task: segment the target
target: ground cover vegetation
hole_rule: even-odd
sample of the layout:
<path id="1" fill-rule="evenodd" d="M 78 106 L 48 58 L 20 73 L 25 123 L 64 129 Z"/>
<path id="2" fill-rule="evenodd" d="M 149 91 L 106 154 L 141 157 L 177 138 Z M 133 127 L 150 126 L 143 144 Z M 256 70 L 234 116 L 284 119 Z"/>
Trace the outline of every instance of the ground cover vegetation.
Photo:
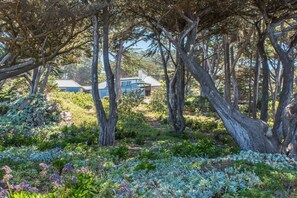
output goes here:
<path id="1" fill-rule="evenodd" d="M 197 197 L 297 197 L 297 97 L 294 83 L 296 59 L 297 27 L 296 23 L 297 1 L 277 0 L 176 0 L 142 0 L 116 0 L 112 1 L 82 0 L 61 1 L 57 0 L 38 1 L 2 0 L 0 6 L 0 197 Z M 144 97 L 142 89 L 125 94 L 121 89 L 121 78 L 135 76 L 140 68 L 161 82 L 161 87 L 151 87 L 151 95 Z M 86 93 L 61 92 L 55 81 L 60 78 L 80 81 Z M 98 84 L 105 81 L 108 97 L 100 97 Z M 147 45 L 143 51 L 135 47 L 141 43 Z"/>

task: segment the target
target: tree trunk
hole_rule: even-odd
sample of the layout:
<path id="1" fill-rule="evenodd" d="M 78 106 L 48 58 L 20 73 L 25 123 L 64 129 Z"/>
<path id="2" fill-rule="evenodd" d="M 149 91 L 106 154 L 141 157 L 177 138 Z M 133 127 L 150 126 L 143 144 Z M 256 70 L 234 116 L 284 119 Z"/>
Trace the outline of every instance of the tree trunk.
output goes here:
<path id="1" fill-rule="evenodd" d="M 269 70 L 268 59 L 265 50 L 265 45 L 266 33 L 261 33 L 260 30 L 258 30 L 259 34 L 259 39 L 257 45 L 257 46 L 261 60 L 263 72 L 262 91 L 261 110 L 261 112 L 260 119 L 267 123 L 268 120 L 268 111 L 269 93 Z"/>
<path id="2" fill-rule="evenodd" d="M 255 71 L 255 75 L 253 91 L 253 105 L 252 110 L 253 118 L 256 119 L 257 117 L 257 106 L 259 90 L 259 85 L 260 71 L 259 56 L 259 52 L 257 49 L 256 56 Z"/>
<path id="3" fill-rule="evenodd" d="M 275 119 L 276 111 L 276 107 L 277 95 L 278 95 L 280 91 L 280 87 L 281 71 L 281 64 L 279 60 L 278 61 L 277 66 L 275 74 L 275 86 L 272 97 L 272 107 L 273 119 Z"/>
<path id="4" fill-rule="evenodd" d="M 230 61 L 229 44 L 228 37 L 227 35 L 223 35 L 223 39 L 224 53 L 224 68 L 225 80 L 224 93 L 224 97 L 226 101 L 230 103 L 231 101 L 231 78 L 230 73 L 231 75 L 230 66 Z"/>
<path id="5" fill-rule="evenodd" d="M 103 62 L 106 75 L 106 79 L 108 87 L 109 95 L 109 112 L 108 119 L 105 119 L 107 123 L 100 123 L 100 130 L 99 145 L 103 146 L 107 146 L 114 145 L 115 141 L 115 131 L 118 118 L 117 107 L 115 89 L 114 75 L 112 72 L 109 60 L 109 19 L 110 21 L 109 14 L 109 8 L 104 8 L 103 11 Z"/>
<path id="6" fill-rule="evenodd" d="M 115 141 L 113 133 L 114 133 L 113 127 L 110 127 L 105 113 L 104 108 L 99 95 L 98 80 L 98 67 L 99 45 L 99 37 L 98 20 L 98 16 L 94 15 L 92 18 L 94 42 L 94 51 L 92 63 L 92 95 L 94 102 L 94 106 L 95 104 L 97 118 L 100 130 L 99 135 L 99 143 L 97 143 L 101 146 L 104 146 L 113 145 Z"/>
<path id="7" fill-rule="evenodd" d="M 121 76 L 120 72 L 121 68 L 122 56 L 124 49 L 124 41 L 120 41 L 120 44 L 119 49 L 116 56 L 115 74 L 115 79 L 116 95 L 116 101 L 119 101 L 121 98 L 122 93 L 121 88 L 121 82 L 120 80 Z"/>
<path id="8" fill-rule="evenodd" d="M 286 137 L 283 146 L 283 152 L 289 156 L 294 158 L 297 159 L 297 94 L 295 94 L 294 98 L 285 109 L 285 113 L 284 118 L 285 116 L 284 123 L 284 130 Z"/>
<path id="9" fill-rule="evenodd" d="M 185 123 L 183 115 L 184 107 L 184 103 L 185 91 L 184 93 L 185 87 L 185 67 L 183 62 L 180 58 L 178 54 L 177 56 L 177 77 L 175 91 L 176 95 L 177 111 L 177 121 L 175 124 L 175 129 L 178 134 L 182 134 L 185 128 Z"/>
<path id="10" fill-rule="evenodd" d="M 37 68 L 36 68 L 33 70 L 32 77 L 30 84 L 30 95 L 34 94 L 34 87 L 38 73 L 39 69 Z"/>
<path id="11" fill-rule="evenodd" d="M 248 112 L 248 116 L 251 117 L 252 109 L 252 78 L 253 74 L 252 70 L 253 64 L 253 53 L 251 53 L 250 60 L 249 76 L 249 97 L 248 95 L 249 101 Z"/>
<path id="12" fill-rule="evenodd" d="M 52 66 L 48 66 L 47 69 L 47 70 L 43 78 L 42 83 L 40 87 L 39 92 L 41 94 L 43 94 L 47 84 L 49 76 L 52 70 Z"/>
<path id="13" fill-rule="evenodd" d="M 177 48 L 182 58 L 186 63 L 188 67 L 192 74 L 200 84 L 203 88 L 204 92 L 206 96 L 221 118 L 222 119 L 227 130 L 234 139 L 237 144 L 242 148 L 240 149 L 262 152 L 274 153 L 279 152 L 279 145 L 277 141 L 270 133 L 268 126 L 264 123 L 258 120 L 252 119 L 242 114 L 228 103 L 224 99 L 219 93 L 210 77 L 197 63 L 193 61 L 178 47 Z"/>
<path id="14" fill-rule="evenodd" d="M 160 52 L 162 60 L 165 79 L 166 87 L 166 95 L 168 110 L 169 117 L 169 121 L 172 125 L 174 129 L 177 134 L 182 134 L 184 131 L 185 127 L 185 123 L 183 115 L 184 105 L 185 83 L 185 70 L 184 65 L 177 53 L 175 65 L 176 66 L 174 74 L 172 78 L 170 80 L 167 69 L 169 63 L 170 51 L 167 51 L 167 57 L 164 53 L 163 47 L 159 36 L 158 41 L 158 45 Z"/>
<path id="15" fill-rule="evenodd" d="M 234 50 L 232 46 L 231 48 L 231 61 L 232 69 L 231 73 L 233 89 L 233 97 L 234 95 L 233 102 L 233 106 L 237 109 L 239 109 L 238 105 L 239 97 L 239 93 L 237 81 L 236 76 L 236 72 L 235 68 L 237 60 L 235 63 L 234 56 Z"/>

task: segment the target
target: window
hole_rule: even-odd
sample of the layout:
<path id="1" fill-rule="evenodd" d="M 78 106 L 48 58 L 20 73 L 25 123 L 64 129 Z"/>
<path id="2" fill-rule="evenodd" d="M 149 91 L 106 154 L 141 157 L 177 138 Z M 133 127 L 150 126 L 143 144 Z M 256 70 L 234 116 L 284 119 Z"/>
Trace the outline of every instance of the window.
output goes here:
<path id="1" fill-rule="evenodd" d="M 131 85 L 131 81 L 123 81 L 122 83 L 121 81 L 121 86 L 127 86 Z"/>

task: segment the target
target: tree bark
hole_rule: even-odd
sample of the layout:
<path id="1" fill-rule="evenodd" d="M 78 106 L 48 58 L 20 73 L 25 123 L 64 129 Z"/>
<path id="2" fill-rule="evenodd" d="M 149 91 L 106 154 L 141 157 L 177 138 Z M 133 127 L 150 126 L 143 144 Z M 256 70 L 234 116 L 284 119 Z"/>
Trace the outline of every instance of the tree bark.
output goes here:
<path id="1" fill-rule="evenodd" d="M 224 97 L 226 101 L 230 103 L 231 101 L 231 78 L 230 73 L 231 75 L 230 66 L 230 61 L 229 44 L 228 37 L 227 35 L 223 35 L 223 39 L 224 53 L 224 68 L 225 80 L 224 93 Z"/>
<path id="2" fill-rule="evenodd" d="M 235 68 L 237 61 L 235 63 L 234 56 L 234 50 L 232 46 L 231 48 L 231 61 L 232 69 L 231 73 L 233 89 L 233 106 L 237 109 L 239 109 L 238 103 L 239 99 L 239 93 L 237 81 L 236 76 L 236 72 Z"/>
<path id="3" fill-rule="evenodd" d="M 116 56 L 115 74 L 115 78 L 116 94 L 116 99 L 118 102 L 121 98 L 122 93 L 121 88 L 121 80 L 120 82 L 121 74 L 120 72 L 121 68 L 122 56 L 124 49 L 124 41 L 120 41 L 120 44 L 119 49 Z"/>
<path id="4" fill-rule="evenodd" d="M 268 119 L 268 111 L 269 93 L 269 70 L 268 59 L 265 50 L 265 45 L 266 33 L 262 33 L 260 32 L 260 28 L 258 28 L 259 36 L 257 46 L 261 60 L 263 72 L 262 91 L 261 110 L 260 119 L 267 123 Z"/>
<path id="5" fill-rule="evenodd" d="M 109 8 L 104 8 L 103 11 L 103 62 L 106 75 L 106 79 L 108 87 L 109 95 L 109 113 L 108 118 L 107 120 L 105 116 L 105 123 L 100 123 L 101 127 L 100 128 L 99 145 L 102 146 L 109 146 L 114 145 L 115 141 L 115 131 L 118 118 L 117 107 L 115 89 L 114 75 L 112 72 L 109 60 L 109 25 L 110 21 L 109 14 Z"/>
<path id="6" fill-rule="evenodd" d="M 40 87 L 39 92 L 41 94 L 43 94 L 47 84 L 49 76 L 52 70 L 52 66 L 49 66 L 48 65 L 47 70 L 42 81 L 42 83 Z"/>
<path id="7" fill-rule="evenodd" d="M 255 72 L 255 76 L 253 90 L 253 105 L 252 110 L 253 118 L 256 119 L 257 117 L 257 106 L 259 91 L 259 85 L 260 71 L 259 56 L 259 52 L 257 49 L 256 55 Z"/>
<path id="8" fill-rule="evenodd" d="M 280 74 L 282 73 L 281 70 L 281 64 L 279 60 L 278 59 L 277 67 L 275 71 L 275 86 L 272 96 L 272 109 L 273 119 L 275 119 L 276 111 L 276 107 L 277 95 L 279 94 L 280 90 L 280 83 L 281 79 L 280 81 L 282 75 Z"/>
<path id="9" fill-rule="evenodd" d="M 98 66 L 99 46 L 99 42 L 98 17 L 99 16 L 96 15 L 92 16 L 93 34 L 93 47 L 94 53 L 93 51 L 92 70 L 92 96 L 94 101 L 94 105 L 96 109 L 96 111 L 97 119 L 100 130 L 100 134 L 99 138 L 103 138 L 104 137 L 100 137 L 102 132 L 103 134 L 104 132 L 104 128 L 105 128 L 104 124 L 106 123 L 106 117 L 104 109 L 99 95 L 98 80 Z"/>
<path id="10" fill-rule="evenodd" d="M 170 78 L 168 74 L 167 68 L 169 63 L 170 51 L 167 51 L 167 57 L 165 54 L 162 45 L 160 36 L 157 40 L 158 40 L 158 46 L 159 48 L 163 66 L 164 73 L 166 86 L 166 95 L 168 110 L 169 117 L 169 121 L 172 125 L 174 129 L 177 134 L 181 134 L 184 132 L 185 126 L 185 121 L 183 116 L 184 106 L 185 83 L 185 70 L 183 61 L 182 61 L 177 53 L 176 57 L 175 66 L 175 71 L 173 77 Z M 182 43 L 181 38 L 179 38 L 179 42 Z"/>

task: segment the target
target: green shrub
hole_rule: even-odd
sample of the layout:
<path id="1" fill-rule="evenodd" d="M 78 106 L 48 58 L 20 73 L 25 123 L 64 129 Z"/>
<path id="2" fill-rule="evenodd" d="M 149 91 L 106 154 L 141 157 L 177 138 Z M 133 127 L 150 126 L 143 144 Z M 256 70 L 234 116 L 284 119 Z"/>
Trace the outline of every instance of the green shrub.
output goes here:
<path id="1" fill-rule="evenodd" d="M 144 117 L 141 113 L 137 112 L 132 112 L 129 114 L 125 114 L 121 112 L 119 115 L 119 119 L 117 124 L 115 136 L 116 136 L 116 139 L 132 138 L 136 138 L 138 136 L 145 138 L 148 137 L 152 137 L 156 135 L 156 131 L 151 125 L 147 123 Z"/>
<path id="2" fill-rule="evenodd" d="M 79 127 L 74 125 L 69 126 L 65 126 L 61 129 L 62 135 L 62 137 L 65 143 L 85 143 L 88 145 L 93 145 L 97 143 L 98 142 L 98 138 L 99 130 L 97 126 L 89 125 L 85 125 L 87 124 L 80 126 Z M 56 138 L 52 136 L 50 136 L 53 138 Z M 60 139 L 60 138 L 61 137 L 57 138 Z"/>
<path id="3" fill-rule="evenodd" d="M 199 113 L 203 113 L 207 112 L 210 113 L 214 113 L 215 111 L 211 104 L 209 102 L 207 98 L 202 96 L 195 96 L 190 98 L 185 102 L 186 108 L 193 112 L 193 111 Z"/>
<path id="4" fill-rule="evenodd" d="M 8 121 L 11 126 L 20 125 L 25 126 L 25 128 L 30 129 L 37 126 L 42 126 L 50 124 L 59 120 L 58 111 L 57 107 L 53 104 L 48 102 L 44 97 L 44 96 L 37 94 L 39 95 L 32 95 L 20 98 L 13 102 L 9 111 L 5 114 L 5 118 L 2 120 Z M 0 127 L 4 125 L 0 123 Z"/>
<path id="5" fill-rule="evenodd" d="M 217 157 L 221 155 L 221 153 L 218 147 L 215 146 L 213 142 L 209 139 L 203 138 L 205 139 L 200 140 L 196 143 L 191 143 L 187 141 L 185 141 L 181 143 L 179 143 L 173 146 L 171 151 L 173 155 L 182 156 L 182 157 L 193 156 L 206 156 L 212 158 Z"/>
<path id="6" fill-rule="evenodd" d="M 186 117 L 186 126 L 194 130 L 196 130 L 202 133 L 209 133 L 213 131 L 218 127 L 218 123 L 212 118 L 207 117 L 203 116 L 198 116 L 200 117 Z"/>
<path id="7" fill-rule="evenodd" d="M 132 109 L 140 105 L 144 98 L 144 96 L 142 94 L 142 90 L 135 90 L 137 91 L 132 91 L 127 94 L 123 94 L 121 100 L 119 104 L 119 109 L 125 112 L 129 113 L 133 110 Z"/>
<path id="8" fill-rule="evenodd" d="M 145 143 L 145 139 L 142 137 L 137 137 L 135 140 L 135 144 L 140 145 L 144 145 Z"/>
<path id="9" fill-rule="evenodd" d="M 19 136 L 15 136 L 11 134 L 6 134 L 8 135 L 2 136 L 2 138 L 3 140 L 1 144 L 5 147 L 12 146 L 18 147 L 23 146 L 28 146 L 36 144 L 38 140 L 37 141 L 36 137 L 30 137 L 21 135 Z"/>
<path id="10" fill-rule="evenodd" d="M 140 163 L 135 166 L 134 170 L 136 171 L 141 170 L 145 170 L 149 171 L 157 169 L 155 168 L 157 167 L 152 164 L 146 161 L 141 161 Z"/>
<path id="11" fill-rule="evenodd" d="M 124 146 L 119 146 L 121 147 L 115 147 L 111 149 L 110 153 L 114 158 L 119 159 L 121 160 L 126 159 L 129 157 L 129 150 L 128 148 Z"/>
<path id="12" fill-rule="evenodd" d="M 150 102 L 149 107 L 152 111 L 163 113 L 166 113 L 167 111 L 167 106 L 166 91 L 166 87 L 164 81 L 161 86 L 162 87 L 160 87 L 152 92 L 151 98 Z"/>
<path id="13" fill-rule="evenodd" d="M 158 158 L 158 156 L 155 152 L 148 150 L 142 150 L 139 155 L 139 159 L 148 159 L 153 160 Z"/>

